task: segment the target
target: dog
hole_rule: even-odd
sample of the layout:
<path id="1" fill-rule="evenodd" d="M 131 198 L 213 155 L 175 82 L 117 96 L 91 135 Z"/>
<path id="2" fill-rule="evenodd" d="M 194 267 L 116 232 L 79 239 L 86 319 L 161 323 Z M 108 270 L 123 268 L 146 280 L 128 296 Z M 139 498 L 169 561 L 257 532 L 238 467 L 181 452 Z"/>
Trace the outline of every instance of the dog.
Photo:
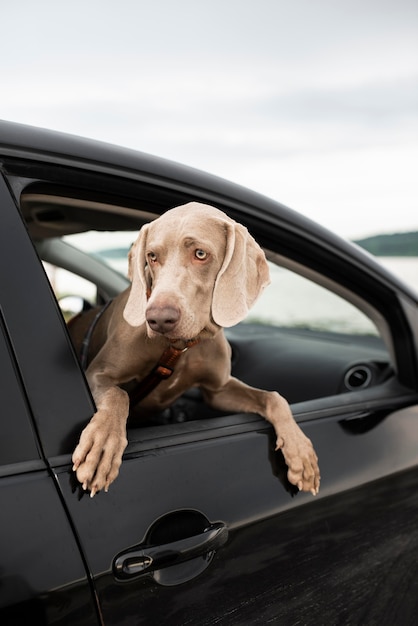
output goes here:
<path id="1" fill-rule="evenodd" d="M 170 377 L 162 380 L 138 404 L 139 412 L 161 411 L 167 408 L 189 388 L 199 387 L 208 406 L 222 411 L 257 413 L 273 425 L 276 437 L 276 449 L 282 450 L 288 469 L 288 480 L 300 490 L 318 494 L 320 479 L 318 460 L 311 442 L 296 424 L 287 401 L 279 393 L 265 391 L 251 387 L 231 376 L 231 350 L 222 329 L 236 324 L 243 319 L 266 285 L 270 282 L 268 266 L 263 251 L 244 227 L 213 206 L 192 202 L 168 211 L 154 221 L 144 225 L 129 253 L 129 269 L 130 287 L 113 300 L 98 316 L 94 310 L 77 317 L 69 326 L 75 349 L 80 354 L 89 337 L 86 374 L 97 410 L 83 431 L 73 454 L 73 469 L 84 490 L 89 490 L 91 498 L 102 489 L 106 492 L 118 475 L 127 441 L 126 426 L 130 408 L 130 400 L 126 387 L 147 377 L 166 350 L 171 347 L 181 355 Z"/>

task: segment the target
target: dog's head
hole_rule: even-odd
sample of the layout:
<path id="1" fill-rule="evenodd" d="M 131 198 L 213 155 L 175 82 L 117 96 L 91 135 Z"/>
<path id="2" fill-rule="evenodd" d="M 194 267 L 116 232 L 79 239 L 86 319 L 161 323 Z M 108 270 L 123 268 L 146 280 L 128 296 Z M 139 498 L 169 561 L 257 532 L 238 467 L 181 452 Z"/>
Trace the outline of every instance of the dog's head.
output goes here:
<path id="1" fill-rule="evenodd" d="M 146 322 L 148 335 L 162 334 L 171 340 L 178 339 L 188 340 L 200 336 L 211 336 L 221 327 L 233 326 L 243 319 L 269 281 L 269 272 L 264 253 L 245 228 L 214 207 L 198 203 L 190 203 L 170 210 L 154 221 L 142 227 L 138 237 L 129 254 L 131 289 L 124 311 L 124 318 L 132 326 L 139 326 Z"/>

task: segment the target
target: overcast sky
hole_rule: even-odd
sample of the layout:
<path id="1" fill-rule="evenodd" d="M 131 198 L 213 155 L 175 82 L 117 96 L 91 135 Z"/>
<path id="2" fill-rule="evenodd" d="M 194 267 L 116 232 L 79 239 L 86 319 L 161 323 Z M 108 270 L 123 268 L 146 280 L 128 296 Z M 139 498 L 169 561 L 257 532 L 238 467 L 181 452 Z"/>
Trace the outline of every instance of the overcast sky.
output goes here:
<path id="1" fill-rule="evenodd" d="M 175 160 L 227 178 L 279 200 L 346 237 L 354 238 L 382 232 L 418 231 L 418 0 L 94 0 L 22 0 L 1 3 L 0 118 L 100 139 Z"/>

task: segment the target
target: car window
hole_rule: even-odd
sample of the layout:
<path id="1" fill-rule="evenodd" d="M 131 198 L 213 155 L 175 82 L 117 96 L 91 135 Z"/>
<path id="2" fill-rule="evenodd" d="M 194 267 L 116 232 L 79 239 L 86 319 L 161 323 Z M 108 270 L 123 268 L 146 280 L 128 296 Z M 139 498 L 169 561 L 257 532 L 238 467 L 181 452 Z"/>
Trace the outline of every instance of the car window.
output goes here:
<path id="1" fill-rule="evenodd" d="M 128 253 L 131 246 L 137 237 L 137 232 L 127 231 L 89 231 L 83 233 L 65 236 L 63 240 L 73 246 L 98 258 L 105 264 L 111 267 L 118 272 L 127 276 L 128 272 Z"/>
<path id="2" fill-rule="evenodd" d="M 271 282 L 249 313 L 246 322 L 330 332 L 374 336 L 379 336 L 379 331 L 374 322 L 358 308 L 345 299 L 330 290 L 295 272 L 269 260 Z M 130 231 L 108 232 L 88 232 L 66 236 L 63 240 L 93 256 L 123 275 L 128 276 L 128 252 L 137 235 Z M 55 280 L 54 290 L 61 296 L 76 293 L 90 299 L 95 297 L 96 290 L 94 285 L 67 271 L 55 268 L 51 279 Z"/>
<path id="3" fill-rule="evenodd" d="M 232 349 L 232 374 L 251 386 L 278 391 L 292 404 L 357 391 L 383 383 L 393 374 L 390 353 L 384 340 L 385 322 L 377 316 L 373 320 L 371 307 L 352 294 L 347 293 L 345 297 L 328 286 L 330 282 L 324 277 L 316 276 L 317 281 L 312 279 L 313 272 L 300 266 L 294 269 L 295 263 L 289 261 L 291 267 L 284 267 L 285 259 L 280 256 L 280 263 L 269 261 L 271 282 L 251 309 L 243 322 L 234 328 L 225 330 Z M 327 286 L 319 284 L 321 277 Z M 309 277 L 300 274 L 304 269 Z M 268 257 L 276 256 L 267 252 Z"/>
<path id="4" fill-rule="evenodd" d="M 43 264 L 65 319 L 67 322 L 74 315 L 91 306 L 103 303 L 107 298 L 116 295 L 121 289 L 121 284 L 118 280 L 114 285 L 108 285 L 109 289 L 102 289 L 99 284 L 80 275 L 82 268 L 76 272 L 53 263 L 44 261 Z M 103 270 L 97 278 L 103 278 L 105 266 L 109 268 L 116 274 L 128 278 L 128 252 L 137 234 L 130 231 L 88 231 L 86 232 L 62 237 L 59 241 L 68 245 L 67 256 L 71 254 L 71 250 L 79 250 L 97 261 Z M 70 257 L 68 257 L 68 268 L 72 265 Z M 110 283 L 115 275 L 111 273 L 109 277 Z M 122 286 L 127 287 L 127 283 Z"/>
<path id="5" fill-rule="evenodd" d="M 383 339 L 385 334 L 370 314 L 365 303 L 363 309 L 347 294 L 345 298 L 328 284 L 319 284 L 323 277 L 316 276 L 314 281 L 309 268 L 297 267 L 282 257 L 268 251 L 271 282 L 242 323 L 225 332 L 233 350 L 232 374 L 252 386 L 280 391 L 290 402 L 295 403 L 361 389 L 384 382 L 392 372 L 390 355 Z M 100 262 L 101 274 L 109 267 L 119 275 L 127 276 L 129 249 L 136 237 L 136 232 L 89 232 L 67 236 L 62 239 L 73 248 L 82 251 Z M 86 306 L 85 298 L 91 304 L 101 301 L 95 283 L 77 284 L 77 277 L 56 268 L 51 276 L 55 279 L 54 286 L 66 319 Z M 185 413 L 188 421 L 212 415 L 194 397 L 185 399 L 178 411 L 174 409 L 170 412 L 169 421 L 182 420 Z M 70 296 L 82 296 L 74 308 Z"/>
<path id="6" fill-rule="evenodd" d="M 92 282 L 73 272 L 67 270 L 51 263 L 43 262 L 44 268 L 57 299 L 65 320 L 67 322 L 76 314 L 80 312 L 87 306 L 94 305 L 97 301 L 97 286 Z"/>
<path id="7" fill-rule="evenodd" d="M 93 301 L 96 296 L 97 286 L 92 282 L 75 273 L 53 264 L 44 262 L 43 264 L 52 287 L 58 298 L 68 297 L 74 294 L 85 298 L 90 301 Z"/>
<path id="8" fill-rule="evenodd" d="M 265 290 L 250 311 L 246 319 L 246 323 L 260 323 L 283 327 L 297 328 L 315 331 L 325 331 L 329 333 L 342 333 L 371 336 L 379 336 L 379 332 L 374 322 L 354 305 L 330 290 L 284 267 L 269 261 L 271 283 Z"/>

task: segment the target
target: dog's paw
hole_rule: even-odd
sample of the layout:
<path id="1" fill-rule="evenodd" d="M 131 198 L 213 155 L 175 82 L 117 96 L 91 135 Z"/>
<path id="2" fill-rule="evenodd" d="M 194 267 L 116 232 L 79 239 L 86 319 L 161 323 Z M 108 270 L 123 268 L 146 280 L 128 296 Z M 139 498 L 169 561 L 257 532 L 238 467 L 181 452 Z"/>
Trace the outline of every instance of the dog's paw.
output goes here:
<path id="1" fill-rule="evenodd" d="M 320 485 L 320 473 L 318 463 L 318 458 L 311 442 L 303 433 L 299 430 L 286 437 L 278 436 L 275 450 L 281 449 L 286 463 L 288 467 L 288 479 L 290 483 L 294 485 L 301 491 L 311 492 L 314 496 L 318 494 Z"/>
<path id="2" fill-rule="evenodd" d="M 94 417 L 81 434 L 80 440 L 72 456 L 73 470 L 84 490 L 89 490 L 91 498 L 101 490 L 107 492 L 111 483 L 115 480 L 118 475 L 122 460 L 123 453 L 127 445 L 126 429 L 120 429 L 112 428 L 105 423 L 97 421 Z"/>

